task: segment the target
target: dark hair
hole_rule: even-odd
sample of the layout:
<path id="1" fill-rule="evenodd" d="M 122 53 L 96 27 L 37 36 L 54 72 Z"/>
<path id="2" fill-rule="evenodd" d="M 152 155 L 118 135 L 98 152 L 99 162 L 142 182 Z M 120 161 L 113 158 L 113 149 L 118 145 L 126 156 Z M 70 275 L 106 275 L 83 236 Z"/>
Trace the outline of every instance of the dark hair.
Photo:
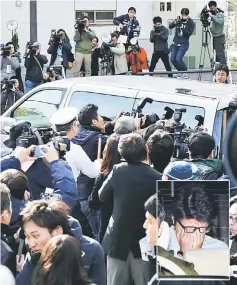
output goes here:
<path id="1" fill-rule="evenodd" d="M 105 174 L 109 173 L 112 169 L 114 165 L 120 163 L 121 156 L 120 155 L 118 151 L 118 146 L 119 140 L 117 136 L 113 134 L 107 140 L 106 147 L 106 151 L 105 156 L 102 163 L 101 168 L 101 172 L 103 172 Z"/>
<path id="2" fill-rule="evenodd" d="M 56 210 L 55 208 L 51 207 L 51 202 L 53 206 L 54 205 L 54 203 L 53 199 L 51 200 L 41 200 L 29 202 L 20 214 L 22 219 L 21 220 L 22 227 L 24 227 L 24 224 L 30 221 L 32 221 L 37 225 L 40 227 L 48 229 L 50 233 L 59 226 L 61 226 L 64 234 L 68 234 L 69 233 L 68 224 L 68 219 L 66 215 L 61 211 Z"/>
<path id="3" fill-rule="evenodd" d="M 150 136 L 147 142 L 147 145 L 149 149 L 149 156 L 151 161 L 153 165 L 156 170 L 162 173 L 163 172 L 165 168 L 169 163 L 174 151 L 174 143 L 172 138 L 168 133 L 158 130 L 157 130 Z"/>
<path id="4" fill-rule="evenodd" d="M 99 41 L 98 37 L 94 37 L 94 40 L 95 38 L 98 44 L 99 42 Z"/>
<path id="5" fill-rule="evenodd" d="M 146 159 L 147 157 L 147 153 L 146 146 L 144 141 L 140 135 L 135 133 L 131 133 L 131 134 L 122 135 L 120 138 L 119 144 L 118 146 L 118 150 L 121 156 L 129 163 L 137 163 L 142 161 Z"/>
<path id="6" fill-rule="evenodd" d="M 24 193 L 29 190 L 28 180 L 25 174 L 15 169 L 10 169 L 3 171 L 0 175 L 0 182 L 6 184 L 10 191 L 11 195 L 15 198 L 19 200 L 23 200 L 24 198 Z"/>
<path id="7" fill-rule="evenodd" d="M 172 211 L 174 218 L 175 222 L 181 219 L 195 219 L 199 221 L 203 221 L 207 222 L 211 225 L 212 220 L 216 217 L 217 211 L 216 207 L 214 203 L 215 199 L 205 186 L 206 185 L 199 182 L 197 183 L 187 183 L 182 186 L 178 189 L 176 189 L 175 194 L 173 200 Z"/>
<path id="8" fill-rule="evenodd" d="M 189 13 L 190 13 L 188 8 L 182 8 L 181 13 L 181 15 L 189 15 Z"/>
<path id="9" fill-rule="evenodd" d="M 84 15 L 81 19 L 84 20 L 82 19 L 87 19 L 89 21 L 90 20 L 88 16 Z"/>
<path id="10" fill-rule="evenodd" d="M 46 245 L 43 250 L 41 255 L 40 260 L 32 277 L 32 281 L 33 285 L 73 285 L 77 284 L 84 285 L 91 284 L 85 273 L 82 260 L 81 253 L 80 245 L 79 241 L 75 238 L 68 235 L 60 235 L 52 238 Z"/>
<path id="11" fill-rule="evenodd" d="M 154 26 L 157 22 L 162 23 L 162 18 L 158 16 L 156 17 L 155 18 L 154 16 L 153 21 Z"/>
<path id="12" fill-rule="evenodd" d="M 130 11 L 134 11 L 136 14 L 136 10 L 135 7 L 131 7 L 128 9 L 128 13 Z"/>
<path id="13" fill-rule="evenodd" d="M 89 104 L 85 106 L 80 110 L 78 117 L 79 123 L 83 126 L 90 126 L 92 124 L 92 120 L 97 120 L 98 116 L 98 106 L 97 106 L 93 104 Z"/>
<path id="14" fill-rule="evenodd" d="M 237 196 L 235 197 L 234 195 L 234 197 L 230 199 L 230 208 L 233 204 L 237 204 Z"/>
<path id="15" fill-rule="evenodd" d="M 209 1 L 208 6 L 210 7 L 215 6 L 213 7 L 217 7 L 217 2 L 215 1 Z"/>
<path id="16" fill-rule="evenodd" d="M 118 34 L 116 32 L 112 32 L 114 33 L 111 33 L 111 39 L 115 37 L 118 39 Z"/>
<path id="17" fill-rule="evenodd" d="M 227 76 L 229 76 L 229 70 L 228 66 L 223 64 L 220 64 L 216 66 L 215 71 L 215 75 L 217 71 L 222 71 L 226 72 Z"/>
<path id="18" fill-rule="evenodd" d="M 163 199 L 160 192 L 157 193 L 153 195 L 145 202 L 145 207 L 144 205 L 145 211 L 149 212 L 154 218 L 155 218 L 159 217 L 160 221 L 163 221 L 165 218 L 165 213 L 163 203 Z M 158 200 L 157 198 L 158 195 Z"/>
<path id="19" fill-rule="evenodd" d="M 10 210 L 10 191 L 6 185 L 2 183 L 0 183 L 0 192 L 1 208 L 1 213 L 5 210 Z"/>
<path id="20" fill-rule="evenodd" d="M 13 42 L 8 42 L 7 41 L 6 46 L 13 45 L 14 46 Z"/>
<path id="21" fill-rule="evenodd" d="M 213 137 L 207 133 L 205 132 L 200 132 L 191 134 L 188 140 L 188 148 L 190 152 L 191 158 L 194 159 L 196 158 L 207 159 L 212 152 L 215 146 L 215 141 Z"/>
<path id="22" fill-rule="evenodd" d="M 145 142 L 147 143 L 147 141 L 152 134 L 157 130 L 164 131 L 164 126 L 162 124 L 158 124 L 157 123 L 153 124 L 149 126 L 142 131 L 142 136 Z"/>
<path id="23" fill-rule="evenodd" d="M 74 119 L 70 122 L 64 125 L 55 125 L 57 132 L 67 132 L 71 129 L 73 125 L 76 120 L 76 118 Z"/>

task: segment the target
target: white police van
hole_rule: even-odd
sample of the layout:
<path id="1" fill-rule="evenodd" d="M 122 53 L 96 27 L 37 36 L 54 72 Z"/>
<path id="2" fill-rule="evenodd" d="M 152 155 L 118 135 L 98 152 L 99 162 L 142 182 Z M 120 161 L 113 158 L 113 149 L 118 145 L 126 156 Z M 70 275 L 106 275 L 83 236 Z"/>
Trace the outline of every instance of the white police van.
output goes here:
<path id="1" fill-rule="evenodd" d="M 110 118 L 116 116 L 120 111 L 129 112 L 136 106 L 141 98 L 146 97 L 153 99 L 152 104 L 146 104 L 142 111 L 144 114 L 151 113 L 155 113 L 161 118 L 165 112 L 164 110 L 167 106 L 174 110 L 184 108 L 186 109 L 181 122 L 192 128 L 198 125 L 197 116 L 201 116 L 204 120 L 203 124 L 214 137 L 216 142 L 216 155 L 220 156 L 227 123 L 229 117 L 237 108 L 237 85 L 220 84 L 205 82 L 201 82 L 190 80 L 182 80 L 160 77 L 138 76 L 108 76 L 104 77 L 98 77 L 76 78 L 62 80 L 44 84 L 35 88 L 24 96 L 1 116 L 1 137 L 6 135 L 4 130 L 8 116 L 18 120 L 25 120 L 31 122 L 32 126 L 36 127 L 42 130 L 50 128 L 49 117 L 59 109 L 68 106 L 73 106 L 80 110 L 85 104 L 92 103 L 98 105 L 101 115 Z"/>

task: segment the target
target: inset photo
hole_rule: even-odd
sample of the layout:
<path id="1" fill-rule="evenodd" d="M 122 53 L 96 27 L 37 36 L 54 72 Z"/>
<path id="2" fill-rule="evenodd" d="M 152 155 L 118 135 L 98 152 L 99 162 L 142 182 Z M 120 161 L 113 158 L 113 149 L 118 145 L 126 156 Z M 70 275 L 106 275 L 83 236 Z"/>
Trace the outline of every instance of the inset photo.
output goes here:
<path id="1" fill-rule="evenodd" d="M 229 269 L 230 263 L 229 240 L 230 236 L 229 227 L 229 202 L 230 198 L 229 187 L 229 181 L 158 181 L 157 190 L 157 224 L 158 224 L 156 248 L 157 258 L 157 279 L 163 279 L 224 280 L 229 280 Z"/>

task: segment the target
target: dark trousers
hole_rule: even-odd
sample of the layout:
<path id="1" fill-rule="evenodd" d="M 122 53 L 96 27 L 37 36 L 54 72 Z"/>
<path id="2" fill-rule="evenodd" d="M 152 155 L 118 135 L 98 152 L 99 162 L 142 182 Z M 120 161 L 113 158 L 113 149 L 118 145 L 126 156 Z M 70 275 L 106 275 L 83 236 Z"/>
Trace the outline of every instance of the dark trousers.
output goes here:
<path id="1" fill-rule="evenodd" d="M 189 44 L 184 44 L 186 45 L 179 46 L 173 45 L 171 51 L 171 61 L 174 67 L 179 71 L 186 71 L 187 69 L 187 68 L 183 60 L 183 58 L 189 47 Z"/>
<path id="2" fill-rule="evenodd" d="M 155 68 L 157 63 L 158 63 L 159 59 L 161 59 L 165 67 L 166 71 L 171 71 L 171 67 L 170 65 L 168 53 L 167 53 L 163 51 L 156 51 L 158 52 L 153 52 L 152 58 L 151 60 L 151 64 L 149 70 L 149 72 L 153 72 Z M 172 74 L 168 74 L 168 77 L 172 77 Z"/>
<path id="3" fill-rule="evenodd" d="M 223 36 L 213 38 L 213 48 L 216 52 L 216 62 L 220 62 L 222 64 L 226 64 L 225 47 L 225 35 L 221 35 Z"/>

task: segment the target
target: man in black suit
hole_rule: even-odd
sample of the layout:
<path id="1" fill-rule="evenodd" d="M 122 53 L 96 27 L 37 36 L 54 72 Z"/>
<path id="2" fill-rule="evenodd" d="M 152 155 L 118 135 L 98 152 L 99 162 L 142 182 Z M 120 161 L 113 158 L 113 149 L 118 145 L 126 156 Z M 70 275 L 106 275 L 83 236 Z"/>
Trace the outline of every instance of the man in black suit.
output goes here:
<path id="1" fill-rule="evenodd" d="M 142 265 L 141 253 L 139 245 L 139 241 L 145 236 L 145 230 L 143 227 L 145 211 L 144 210 L 144 203 L 150 196 L 156 193 L 156 181 L 161 179 L 161 174 L 149 166 L 148 157 L 148 149 L 144 141 L 140 135 L 134 133 L 121 136 L 118 148 L 120 155 L 127 161 L 115 166 L 99 191 L 99 197 L 102 202 L 106 202 L 109 196 L 113 195 L 113 212 L 103 240 L 102 245 L 107 256 L 107 283 L 113 285 L 125 285 L 130 284 L 130 275 L 136 285 L 145 285 L 145 280 Z"/>

